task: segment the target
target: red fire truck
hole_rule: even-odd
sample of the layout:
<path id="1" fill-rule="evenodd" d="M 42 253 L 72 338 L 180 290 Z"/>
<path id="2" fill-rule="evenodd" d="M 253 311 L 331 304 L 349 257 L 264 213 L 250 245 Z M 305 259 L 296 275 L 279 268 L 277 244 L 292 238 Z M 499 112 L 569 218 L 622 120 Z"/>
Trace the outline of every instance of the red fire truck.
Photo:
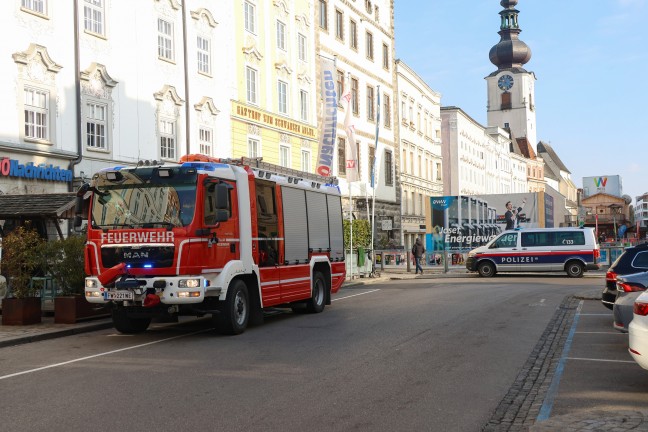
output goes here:
<path id="1" fill-rule="evenodd" d="M 288 307 L 296 311 L 321 312 L 341 286 L 345 278 L 341 200 L 338 186 L 303 179 L 307 177 L 281 175 L 268 169 L 252 167 L 247 163 L 216 159 L 200 155 L 190 155 L 182 158 L 179 163 L 142 163 L 132 167 L 118 166 L 100 171 L 79 189 L 78 216 L 87 208 L 87 240 L 85 252 L 85 297 L 90 303 L 103 304 L 111 309 L 114 326 L 121 333 L 132 334 L 145 331 L 153 318 L 183 315 L 201 316 L 211 314 L 218 331 L 224 334 L 241 334 L 249 324 L 262 323 L 264 307 Z"/>

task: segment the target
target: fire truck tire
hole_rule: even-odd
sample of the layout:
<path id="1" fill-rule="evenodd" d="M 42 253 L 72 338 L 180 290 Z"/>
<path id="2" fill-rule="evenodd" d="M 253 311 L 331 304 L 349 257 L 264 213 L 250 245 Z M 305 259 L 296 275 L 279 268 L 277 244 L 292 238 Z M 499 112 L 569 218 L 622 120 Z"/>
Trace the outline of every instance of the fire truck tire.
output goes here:
<path id="1" fill-rule="evenodd" d="M 117 309 L 113 309 L 112 316 L 113 325 L 117 331 L 123 334 L 137 334 L 146 331 L 151 322 L 151 318 L 131 318 L 123 308 L 119 308 Z"/>
<path id="2" fill-rule="evenodd" d="M 325 279 L 321 272 L 316 272 L 313 277 L 312 296 L 308 301 L 306 305 L 307 311 L 311 313 L 319 313 L 323 311 L 325 307 L 326 297 L 326 291 L 327 287 Z"/>
<path id="3" fill-rule="evenodd" d="M 215 322 L 217 331 L 222 334 L 227 335 L 237 335 L 243 333 L 247 326 L 250 315 L 250 302 L 247 287 L 243 280 L 238 279 L 231 282 L 227 296 L 220 314 L 215 316 Z"/>

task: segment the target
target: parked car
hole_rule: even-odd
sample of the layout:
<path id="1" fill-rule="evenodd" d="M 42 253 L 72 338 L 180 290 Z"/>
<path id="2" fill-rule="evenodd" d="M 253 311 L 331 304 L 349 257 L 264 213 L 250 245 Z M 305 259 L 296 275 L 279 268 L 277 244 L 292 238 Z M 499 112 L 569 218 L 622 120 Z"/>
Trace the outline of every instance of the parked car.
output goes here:
<path id="1" fill-rule="evenodd" d="M 636 299 L 634 306 L 634 316 L 629 326 L 629 351 L 634 360 L 643 368 L 648 370 L 648 292 L 644 292 Z"/>
<path id="2" fill-rule="evenodd" d="M 616 282 L 616 288 L 617 296 L 613 308 L 613 317 L 614 315 L 613 327 L 622 332 L 628 332 L 628 326 L 633 318 L 633 314 L 634 304 L 637 298 L 645 291 L 648 286 L 648 271 L 639 273 L 617 277 Z"/>
<path id="3" fill-rule="evenodd" d="M 606 283 L 602 293 L 602 304 L 612 310 L 617 296 L 616 287 L 616 280 L 618 276 L 632 274 L 644 271 L 648 271 L 648 243 L 634 246 L 626 249 L 609 268 L 606 274 Z"/>

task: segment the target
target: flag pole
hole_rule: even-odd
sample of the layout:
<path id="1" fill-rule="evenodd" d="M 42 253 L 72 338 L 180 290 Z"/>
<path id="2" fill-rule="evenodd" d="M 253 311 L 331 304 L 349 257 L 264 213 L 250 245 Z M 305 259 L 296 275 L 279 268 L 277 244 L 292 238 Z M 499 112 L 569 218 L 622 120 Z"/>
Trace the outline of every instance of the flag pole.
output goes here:
<path id="1" fill-rule="evenodd" d="M 350 279 L 353 280 L 353 219 L 352 210 L 353 208 L 352 203 L 351 182 L 347 182 L 349 191 L 349 212 L 350 234 L 350 251 L 349 255 L 350 265 L 350 275 L 351 273 Z"/>
<path id="2" fill-rule="evenodd" d="M 371 179 L 372 187 L 372 211 L 371 224 L 372 228 L 371 237 L 372 263 L 372 271 L 375 264 L 374 242 L 375 224 L 375 198 L 377 186 L 378 168 L 379 167 L 378 162 L 380 160 L 379 143 L 380 108 L 380 85 L 377 85 L 376 123 L 375 144 L 375 153 Z"/>

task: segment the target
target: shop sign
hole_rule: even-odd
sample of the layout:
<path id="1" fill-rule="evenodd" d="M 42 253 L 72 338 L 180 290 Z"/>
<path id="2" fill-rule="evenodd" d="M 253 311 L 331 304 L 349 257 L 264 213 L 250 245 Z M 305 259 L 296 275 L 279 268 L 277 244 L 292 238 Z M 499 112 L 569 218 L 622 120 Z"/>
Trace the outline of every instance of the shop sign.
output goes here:
<path id="1" fill-rule="evenodd" d="M 25 164 L 20 164 L 18 160 L 6 158 L 0 159 L 0 177 L 10 177 L 63 182 L 71 182 L 73 178 L 72 170 L 62 169 L 58 166 L 44 164 L 34 165 L 33 161 Z"/>

